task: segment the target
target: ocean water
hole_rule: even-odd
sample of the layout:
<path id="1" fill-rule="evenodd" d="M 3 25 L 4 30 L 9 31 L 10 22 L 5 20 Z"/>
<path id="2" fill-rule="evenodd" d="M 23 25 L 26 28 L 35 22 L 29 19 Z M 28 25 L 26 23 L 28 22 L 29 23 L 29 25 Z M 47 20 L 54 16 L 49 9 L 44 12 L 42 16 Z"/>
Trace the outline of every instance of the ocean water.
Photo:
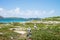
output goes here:
<path id="1" fill-rule="evenodd" d="M 0 23 L 5 23 L 16 22 L 24 22 L 28 21 L 28 20 L 20 18 L 0 18 Z"/>

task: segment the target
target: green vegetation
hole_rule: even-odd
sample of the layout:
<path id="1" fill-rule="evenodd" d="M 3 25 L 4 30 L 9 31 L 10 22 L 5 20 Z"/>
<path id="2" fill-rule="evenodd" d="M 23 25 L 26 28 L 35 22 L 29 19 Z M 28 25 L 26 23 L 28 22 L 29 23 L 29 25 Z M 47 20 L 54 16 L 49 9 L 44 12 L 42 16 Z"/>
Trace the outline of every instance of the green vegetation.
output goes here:
<path id="1" fill-rule="evenodd" d="M 26 28 L 31 27 L 32 29 L 32 37 L 30 37 L 34 40 L 60 40 L 59 36 L 60 38 L 60 24 L 47 24 L 49 25 L 45 24 L 39 23 L 36 24 L 38 28 L 35 30 L 33 26 L 35 25 L 32 23 L 26 23 L 25 25 L 21 24 L 20 26 L 25 26 Z M 0 40 L 4 40 L 2 39 L 7 40 L 12 40 L 10 38 L 11 36 L 14 37 L 14 40 L 24 40 L 22 39 L 24 38 L 20 39 L 22 38 L 19 39 L 20 34 L 13 32 L 13 30 L 10 30 L 8 29 L 13 27 L 11 26 L 5 26 L 1 28 L 0 29 L 0 33 L 4 33 L 2 34 L 0 34 Z M 15 26 L 14 24 L 13 28 Z M 18 25 L 17 23 L 16 26 Z M 25 40 L 27 38 L 24 39 Z M 11 25 L 12 25 L 12 24 L 11 23 Z"/>
<path id="2" fill-rule="evenodd" d="M 8 25 L 6 24 L 1 23 L 0 26 L 0 40 L 26 40 L 27 39 L 26 35 L 20 36 L 22 35 L 13 31 L 15 30 L 10 30 L 10 28 L 24 28 L 22 29 L 26 28 L 24 31 L 27 31 L 28 26 L 29 28 L 30 26 L 32 30 L 32 34 L 31 39 L 34 40 L 60 40 L 60 24 L 58 23 L 54 24 L 56 23 L 51 24 L 39 23 L 35 23 L 37 27 L 37 29 L 34 29 L 34 23 L 8 23 Z M 57 20 L 53 19 L 56 21 L 60 21 L 56 19 Z M 58 17 L 54 17 L 52 18 L 56 18 Z M 13 39 L 10 38 L 13 37 Z M 58 18 L 60 18 L 59 16 Z M 47 20 L 47 19 L 46 18 L 46 20 Z M 50 19 L 49 18 L 49 20 L 50 20 Z M 24 38 L 24 36 L 25 36 L 25 37 Z"/>
<path id="3" fill-rule="evenodd" d="M 60 21 L 60 16 L 56 16 L 58 17 L 50 17 L 42 19 L 42 20 L 47 21 Z"/>
<path id="4" fill-rule="evenodd" d="M 60 25 L 56 24 L 57 25 L 48 25 L 47 29 L 46 27 L 42 28 L 40 26 L 40 29 L 35 31 L 33 29 L 32 34 L 32 39 L 35 40 L 60 40 L 59 36 L 60 38 Z"/>

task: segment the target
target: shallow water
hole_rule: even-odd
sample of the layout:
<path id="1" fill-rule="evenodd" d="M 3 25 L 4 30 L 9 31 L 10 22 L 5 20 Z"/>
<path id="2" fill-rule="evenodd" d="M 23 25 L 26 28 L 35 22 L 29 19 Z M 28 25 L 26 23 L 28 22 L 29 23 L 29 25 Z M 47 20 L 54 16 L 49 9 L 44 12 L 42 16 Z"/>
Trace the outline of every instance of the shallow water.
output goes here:
<path id="1" fill-rule="evenodd" d="M 25 22 L 29 20 L 18 18 L 1 18 L 0 21 L 0 23 L 5 23 L 16 22 Z"/>

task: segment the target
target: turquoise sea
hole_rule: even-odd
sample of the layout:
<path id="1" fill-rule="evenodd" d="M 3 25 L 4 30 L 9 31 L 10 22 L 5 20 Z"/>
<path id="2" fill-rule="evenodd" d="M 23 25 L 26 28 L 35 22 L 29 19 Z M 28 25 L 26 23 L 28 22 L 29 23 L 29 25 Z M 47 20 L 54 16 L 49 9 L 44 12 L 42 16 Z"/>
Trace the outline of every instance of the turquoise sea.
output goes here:
<path id="1" fill-rule="evenodd" d="M 5 23 L 16 22 L 24 22 L 28 21 L 28 20 L 21 18 L 0 18 L 0 23 Z"/>

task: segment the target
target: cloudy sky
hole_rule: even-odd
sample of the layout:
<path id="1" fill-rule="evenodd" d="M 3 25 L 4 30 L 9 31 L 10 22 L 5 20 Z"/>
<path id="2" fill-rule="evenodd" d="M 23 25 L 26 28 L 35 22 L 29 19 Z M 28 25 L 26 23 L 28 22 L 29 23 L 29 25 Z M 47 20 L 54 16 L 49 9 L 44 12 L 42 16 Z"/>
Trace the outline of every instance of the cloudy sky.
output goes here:
<path id="1" fill-rule="evenodd" d="M 60 0 L 0 0 L 0 16 L 7 17 L 17 17 L 30 18 L 37 18 L 35 17 L 41 18 L 55 16 L 60 16 Z"/>

